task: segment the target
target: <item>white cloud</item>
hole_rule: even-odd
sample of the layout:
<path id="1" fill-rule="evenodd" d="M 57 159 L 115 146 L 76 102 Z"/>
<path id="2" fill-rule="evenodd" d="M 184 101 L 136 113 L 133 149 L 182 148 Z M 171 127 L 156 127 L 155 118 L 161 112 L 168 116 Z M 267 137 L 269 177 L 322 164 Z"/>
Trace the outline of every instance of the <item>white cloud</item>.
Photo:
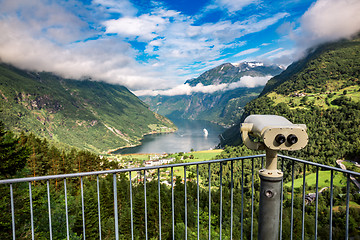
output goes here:
<path id="1" fill-rule="evenodd" d="M 203 12 L 205 13 L 212 10 L 221 8 L 219 9 L 225 10 L 229 13 L 232 14 L 243 9 L 245 7 L 251 4 L 257 3 L 260 1 L 258 0 L 213 0 L 213 2 L 205 8 Z"/>
<path id="2" fill-rule="evenodd" d="M 22 27 L 18 25 L 22 22 L 23 26 L 22 31 L 29 33 L 38 38 L 44 38 L 62 44 L 78 40 L 81 38 L 87 38 L 92 34 L 92 30 L 88 30 L 88 24 L 84 21 L 70 12 L 64 7 L 58 4 L 57 3 L 37 0 L 30 1 L 24 0 L 18 0 L 16 1 L 1 1 L 0 15 L 0 19 L 4 24 L 14 23 L 14 28 L 18 27 Z M 3 31 L 1 35 L 5 35 L 8 33 Z M 15 42 L 18 39 L 14 39 Z"/>
<path id="3" fill-rule="evenodd" d="M 271 77 L 272 79 L 272 76 L 256 77 L 247 76 L 243 76 L 240 80 L 241 81 L 232 83 L 229 85 L 229 89 L 233 89 L 237 88 L 242 87 L 252 88 L 260 86 L 264 86 Z"/>
<path id="4" fill-rule="evenodd" d="M 165 25 L 169 23 L 168 20 L 160 16 L 145 14 L 138 17 L 123 17 L 116 20 L 109 20 L 104 23 L 106 29 L 106 33 L 116 33 L 125 37 L 136 38 L 137 36 L 140 40 L 144 40 L 146 41 L 151 40 L 159 36 L 156 34 L 165 30 Z"/>
<path id="5" fill-rule="evenodd" d="M 308 40 L 313 41 L 336 40 L 340 38 L 347 38 L 360 31 L 360 1 L 356 0 L 344 0 L 340 1 L 336 0 L 319 0 L 314 4 L 313 4 L 305 14 L 301 17 L 301 24 L 302 32 Z"/>
<path id="6" fill-rule="evenodd" d="M 107 11 L 115 13 L 119 13 L 123 15 L 124 16 L 134 16 L 137 14 L 138 10 L 132 5 L 130 1 L 126 0 L 93 0 L 92 3 L 92 4 L 105 8 L 103 11 Z"/>
<path id="7" fill-rule="evenodd" d="M 252 48 L 245 50 L 238 53 L 233 56 L 236 57 L 237 57 L 250 54 L 256 52 L 260 50 L 260 48 Z"/>
<path id="8" fill-rule="evenodd" d="M 9 63 L 25 69 L 40 71 L 46 71 L 53 72 L 62 76 L 71 78 L 80 79 L 88 77 L 97 80 L 105 81 L 111 83 L 124 85 L 130 88 L 134 89 L 163 87 L 168 86 L 167 81 L 147 67 L 139 64 L 134 60 L 136 54 L 129 44 L 113 39 L 98 39 L 90 41 L 81 42 L 76 42 L 64 45 L 58 45 L 51 41 L 45 38 L 37 38 L 27 24 L 11 17 L 0 22 L 0 40 L 0 55 L 3 62 Z"/>
<path id="9" fill-rule="evenodd" d="M 272 50 L 263 54 L 257 57 L 260 58 L 258 59 L 264 58 L 270 55 L 273 55 L 275 53 L 283 50 L 283 48 L 279 48 Z"/>
<path id="10" fill-rule="evenodd" d="M 222 40 L 228 41 L 232 41 L 238 38 L 248 34 L 257 32 L 261 31 L 274 24 L 283 18 L 289 16 L 289 14 L 285 12 L 281 12 L 283 13 L 278 13 L 271 17 L 259 20 L 258 18 L 254 17 L 248 19 L 243 21 L 237 21 L 232 23 L 231 21 L 220 21 L 215 23 L 203 24 L 201 32 L 207 36 L 212 36 Z"/>
<path id="11" fill-rule="evenodd" d="M 254 3 L 259 2 L 256 0 L 216 0 L 215 2 L 221 6 L 222 6 L 227 9 L 231 12 L 235 12 L 240 10 L 246 6 L 247 6 Z"/>
<path id="12" fill-rule="evenodd" d="M 243 45 L 247 42 L 237 40 L 241 37 L 248 34 L 261 31 L 288 15 L 287 13 L 279 13 L 269 18 L 258 21 L 255 17 L 248 20 L 232 22 L 223 20 L 215 23 L 207 23 L 196 27 L 192 18 L 179 14 L 171 19 L 171 24 L 166 24 L 165 31 L 153 32 L 158 37 L 148 42 L 144 52 L 157 58 L 151 64 L 161 67 L 161 71 L 171 73 L 176 73 L 186 79 L 194 77 L 194 69 L 202 69 L 207 70 L 213 66 L 213 62 L 217 61 L 221 58 L 224 51 L 228 49 L 233 49 Z"/>
<path id="13" fill-rule="evenodd" d="M 318 0 L 304 13 L 300 20 L 300 26 L 296 29 L 290 31 L 290 38 L 295 41 L 296 45 L 297 56 L 301 57 L 307 49 L 318 45 L 327 42 L 335 41 L 344 38 L 349 38 L 360 31 L 360 1 L 356 0 Z"/>
<path id="14" fill-rule="evenodd" d="M 164 90 L 144 90 L 134 91 L 134 94 L 138 96 L 153 96 L 162 95 L 166 96 L 185 95 L 190 95 L 194 93 L 206 93 L 210 94 L 219 91 L 226 91 L 235 89 L 243 87 L 248 88 L 252 88 L 260 86 L 264 86 L 267 82 L 272 76 L 257 77 L 247 76 L 242 76 L 240 81 L 231 83 L 230 84 L 224 83 L 216 85 L 207 85 L 205 86 L 201 83 L 199 83 L 195 86 L 190 86 L 189 84 L 185 84 L 179 85 L 173 88 Z"/>
<path id="15" fill-rule="evenodd" d="M 293 40 L 296 45 L 291 49 L 284 49 L 280 48 L 257 57 L 262 60 L 266 57 L 267 61 L 275 62 L 279 64 L 287 65 L 305 55 L 308 49 L 327 42 L 336 41 L 343 38 L 349 38 L 360 32 L 360 1 L 356 0 L 319 0 L 312 4 L 299 20 L 299 25 L 296 29 L 294 23 L 287 22 L 281 25 L 278 29 L 278 33 L 283 33 L 288 32 L 288 35 L 284 37 Z"/>

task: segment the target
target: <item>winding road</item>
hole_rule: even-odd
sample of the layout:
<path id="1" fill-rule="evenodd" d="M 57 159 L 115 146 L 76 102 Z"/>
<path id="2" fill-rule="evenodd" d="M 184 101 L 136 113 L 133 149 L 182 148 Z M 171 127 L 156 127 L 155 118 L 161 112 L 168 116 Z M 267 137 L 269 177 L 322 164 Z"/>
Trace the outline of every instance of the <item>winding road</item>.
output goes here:
<path id="1" fill-rule="evenodd" d="M 358 187 L 360 193 L 360 184 L 357 180 L 356 178 L 351 175 L 350 174 L 350 178 L 357 187 Z M 342 162 L 347 160 L 337 160 L 336 162 L 340 167 L 342 169 L 347 170 L 346 167 Z"/>

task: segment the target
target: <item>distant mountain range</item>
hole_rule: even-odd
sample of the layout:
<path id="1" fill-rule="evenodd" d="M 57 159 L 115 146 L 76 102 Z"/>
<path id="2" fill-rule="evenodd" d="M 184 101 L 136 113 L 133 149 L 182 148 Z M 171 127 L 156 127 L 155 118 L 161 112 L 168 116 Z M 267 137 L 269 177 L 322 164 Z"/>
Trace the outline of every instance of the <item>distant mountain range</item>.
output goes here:
<path id="1" fill-rule="evenodd" d="M 138 144 L 145 134 L 174 131 L 176 128 L 171 121 L 149 110 L 147 105 L 142 102 L 125 87 L 106 83 L 86 80 L 81 81 L 62 78 L 51 73 L 24 71 L 9 65 L 0 64 L 0 121 L 4 122 L 6 127 L 16 132 L 31 132 L 40 137 L 46 137 L 50 141 L 59 145 L 76 147 L 97 152 L 105 152 L 112 149 Z"/>
<path id="2" fill-rule="evenodd" d="M 226 63 L 209 70 L 205 72 L 198 77 L 194 79 L 188 80 L 184 84 L 188 83 L 192 86 L 196 86 L 199 82 L 206 86 L 207 85 L 217 85 L 223 83 L 231 83 L 240 81 L 241 78 L 245 76 L 258 77 L 269 76 L 273 76 L 277 75 L 284 70 L 284 66 L 274 65 L 266 65 L 260 62 L 243 62 L 234 64 L 230 63 Z"/>
<path id="3" fill-rule="evenodd" d="M 206 86 L 217 86 L 227 84 L 228 88 L 208 93 L 199 91 L 194 92 L 190 95 L 183 95 L 167 96 L 163 95 L 151 96 L 141 96 L 140 98 L 145 102 L 150 105 L 150 109 L 162 115 L 172 118 L 178 118 L 202 120 L 207 120 L 219 124 L 227 126 L 231 126 L 239 119 L 243 112 L 243 108 L 246 103 L 258 96 L 267 80 L 283 71 L 283 67 L 275 65 L 268 65 L 258 62 L 244 62 L 236 64 L 226 63 L 209 70 L 205 72 L 198 77 L 184 82 L 193 87 L 201 85 Z M 246 81 L 242 81 L 246 77 Z"/>

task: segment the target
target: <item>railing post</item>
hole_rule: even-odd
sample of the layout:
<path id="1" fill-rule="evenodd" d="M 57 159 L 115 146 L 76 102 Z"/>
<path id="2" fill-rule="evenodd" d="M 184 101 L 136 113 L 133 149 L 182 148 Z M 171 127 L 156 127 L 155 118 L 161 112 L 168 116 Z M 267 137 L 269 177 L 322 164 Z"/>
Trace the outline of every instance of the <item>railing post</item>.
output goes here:
<path id="1" fill-rule="evenodd" d="M 277 240 L 279 235 L 280 204 L 281 192 L 281 184 L 283 177 L 283 173 L 277 169 L 277 152 L 273 150 L 266 149 L 266 169 L 261 169 L 259 173 L 261 181 L 260 188 L 259 216 L 258 237 L 259 240 Z"/>

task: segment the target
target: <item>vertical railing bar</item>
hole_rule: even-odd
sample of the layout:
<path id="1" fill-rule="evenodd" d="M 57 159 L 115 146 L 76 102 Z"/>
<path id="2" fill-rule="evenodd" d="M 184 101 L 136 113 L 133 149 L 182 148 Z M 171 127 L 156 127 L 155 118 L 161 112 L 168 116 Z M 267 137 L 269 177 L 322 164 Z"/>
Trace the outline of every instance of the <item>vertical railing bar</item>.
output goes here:
<path id="1" fill-rule="evenodd" d="M 97 174 L 97 192 L 98 208 L 98 219 L 99 225 L 98 223 L 99 227 L 99 238 L 100 240 L 102 239 L 101 232 L 101 213 L 100 209 L 101 211 L 100 206 L 100 190 L 99 181 L 99 177 Z"/>
<path id="2" fill-rule="evenodd" d="M 291 224 L 290 239 L 292 240 L 293 238 L 293 233 L 294 217 L 293 218 L 294 210 L 293 212 L 294 205 L 294 170 L 295 172 L 294 167 L 295 167 L 294 165 L 294 161 L 292 161 L 292 182 L 291 199 Z"/>
<path id="3" fill-rule="evenodd" d="M 244 206 L 244 160 L 241 161 L 242 165 L 242 169 L 241 184 L 241 240 L 243 239 L 243 228 Z"/>
<path id="4" fill-rule="evenodd" d="M 12 224 L 12 230 L 13 240 L 17 239 L 16 238 L 15 229 L 15 222 L 14 209 L 14 205 L 13 190 L 13 186 L 11 182 L 10 184 L 10 192 L 11 204 L 11 208 Z"/>
<path id="5" fill-rule="evenodd" d="M 318 227 L 318 198 L 319 196 L 318 191 L 319 171 L 319 167 L 317 167 L 316 170 L 316 195 L 315 212 L 315 240 L 317 239 Z"/>
<path id="6" fill-rule="evenodd" d="M 305 186 L 306 180 L 305 181 L 306 177 L 306 163 L 304 163 L 303 178 L 303 188 L 302 205 L 302 240 L 306 239 L 305 238 L 305 200 L 306 190 Z"/>
<path id="7" fill-rule="evenodd" d="M 115 226 L 115 239 L 118 240 L 119 238 L 119 234 L 118 217 L 118 209 L 117 192 L 117 182 L 116 173 L 114 173 L 113 176 L 113 183 L 114 199 L 114 210 Z"/>
<path id="8" fill-rule="evenodd" d="M 85 218 L 84 203 L 83 188 L 83 179 L 81 176 L 80 180 L 81 178 L 81 197 L 82 209 L 82 213 L 83 229 L 83 236 L 84 240 L 86 239 L 85 228 Z"/>
<path id="9" fill-rule="evenodd" d="M 232 240 L 233 232 L 233 189 L 234 185 L 233 178 L 233 161 L 231 161 L 231 187 L 230 185 L 231 189 L 231 211 L 230 228 L 230 239 Z"/>
<path id="10" fill-rule="evenodd" d="M 186 170 L 186 166 L 184 166 L 184 186 L 185 196 L 184 200 L 185 204 L 185 239 L 187 240 L 187 179 Z"/>
<path id="11" fill-rule="evenodd" d="M 171 198 L 172 214 L 172 239 L 175 239 L 175 226 L 174 209 L 174 186 L 173 171 L 173 167 L 171 167 Z"/>
<path id="12" fill-rule="evenodd" d="M 222 170 L 223 166 L 221 165 L 223 165 L 221 161 L 220 163 L 220 217 L 219 222 L 220 220 L 220 227 L 219 225 L 220 230 L 219 235 L 220 233 L 220 240 L 222 239 L 222 176 L 223 168 Z"/>
<path id="13" fill-rule="evenodd" d="M 209 197 L 208 218 L 208 239 L 211 240 L 211 166 L 209 162 L 208 167 L 208 179 Z"/>
<path id="14" fill-rule="evenodd" d="M 264 157 L 262 157 L 261 160 L 261 169 L 265 168 L 264 167 Z"/>
<path id="15" fill-rule="evenodd" d="M 144 198 L 145 214 L 145 239 L 148 240 L 148 235 L 147 220 L 147 198 L 146 183 L 147 182 L 146 175 L 146 170 L 144 170 Z"/>
<path id="16" fill-rule="evenodd" d="M 251 234 L 250 239 L 253 239 L 253 229 L 254 225 L 253 221 L 254 217 L 254 160 L 252 157 L 252 189 L 251 206 Z"/>
<path id="17" fill-rule="evenodd" d="M 331 174 L 330 178 L 331 176 L 330 183 L 330 211 L 329 216 L 330 214 L 329 219 L 329 240 L 332 240 L 332 225 L 333 209 L 333 170 L 331 170 Z"/>
<path id="18" fill-rule="evenodd" d="M 200 238 L 200 227 L 199 214 L 200 216 L 199 211 L 199 200 L 200 202 L 199 193 L 199 165 L 196 165 L 197 177 L 197 239 L 199 240 Z"/>
<path id="19" fill-rule="evenodd" d="M 284 191 L 283 190 L 283 179 L 282 177 L 281 184 L 281 194 L 280 199 L 281 197 L 280 204 L 280 225 L 279 236 L 280 234 L 279 239 L 281 240 L 282 238 L 282 229 L 283 208 Z M 281 158 L 281 171 L 284 172 L 284 158 Z"/>
<path id="20" fill-rule="evenodd" d="M 66 223 L 67 239 L 68 240 L 70 239 L 69 224 L 68 209 L 68 204 L 67 193 L 67 189 L 66 178 L 64 178 L 64 185 L 65 201 L 65 207 Z"/>
<path id="21" fill-rule="evenodd" d="M 131 212 L 130 210 L 131 216 L 131 239 L 133 240 L 134 238 L 134 234 L 133 217 L 133 207 L 132 190 L 132 173 L 133 172 L 129 171 L 129 182 L 130 186 L 129 184 L 130 198 L 130 208 Z"/>
<path id="22" fill-rule="evenodd" d="M 49 180 L 47 180 L 47 192 L 48 202 L 48 206 L 49 222 L 49 227 L 50 239 L 52 240 L 52 231 L 51 216 L 51 208 L 50 195 Z"/>
<path id="23" fill-rule="evenodd" d="M 348 240 L 349 238 L 349 203 L 350 195 L 349 197 L 350 187 L 350 174 L 347 174 L 347 185 L 346 202 L 346 226 L 345 239 Z"/>
<path id="24" fill-rule="evenodd" d="M 160 184 L 160 170 L 158 167 L 158 199 L 159 215 L 159 239 L 161 240 L 161 196 L 160 191 L 161 193 Z"/>
<path id="25" fill-rule="evenodd" d="M 33 216 L 33 210 L 32 197 L 32 193 L 31 182 L 28 182 L 29 188 L 29 192 L 30 208 L 31 222 L 31 226 L 32 240 L 34 240 L 34 224 L 33 219 L 34 221 Z"/>

